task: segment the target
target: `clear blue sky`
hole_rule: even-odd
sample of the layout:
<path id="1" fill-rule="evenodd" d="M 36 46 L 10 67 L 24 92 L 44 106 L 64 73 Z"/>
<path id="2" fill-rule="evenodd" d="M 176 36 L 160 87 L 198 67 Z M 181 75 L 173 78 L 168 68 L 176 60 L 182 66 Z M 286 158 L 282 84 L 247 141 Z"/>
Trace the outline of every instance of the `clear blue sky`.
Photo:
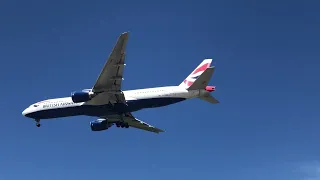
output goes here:
<path id="1" fill-rule="evenodd" d="M 0 6 L 0 68 L 1 92 L 0 161 L 0 180 L 37 179 L 55 180 L 60 179 L 122 179 L 161 180 L 165 179 L 246 180 L 293 180 L 320 179 L 319 171 L 320 151 L 320 97 L 319 92 L 320 24 L 319 1 L 264 0 L 260 1 L 243 0 L 203 1 L 110 1 L 24 1 L 1 1 Z M 112 129 L 102 132 L 91 132 L 89 122 L 96 118 L 76 117 L 42 121 L 42 128 L 36 128 L 33 121 L 21 115 L 22 110 L 32 103 L 48 98 L 69 96 L 72 91 L 92 87 L 118 36 L 125 31 L 130 31 L 127 52 L 123 90 L 158 86 L 177 85 L 205 58 L 214 58 L 216 70 L 210 84 L 218 86 L 214 96 L 222 102 L 217 106 L 196 99 L 162 108 L 141 111 L 133 114 L 141 119 L 167 131 L 159 135 L 133 129 Z"/>

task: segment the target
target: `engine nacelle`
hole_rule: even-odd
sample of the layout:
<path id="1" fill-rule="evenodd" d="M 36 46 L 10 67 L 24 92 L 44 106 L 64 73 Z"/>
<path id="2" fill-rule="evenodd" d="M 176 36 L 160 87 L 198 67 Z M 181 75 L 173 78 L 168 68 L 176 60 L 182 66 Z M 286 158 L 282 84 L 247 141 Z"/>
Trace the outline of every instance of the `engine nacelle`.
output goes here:
<path id="1" fill-rule="evenodd" d="M 93 94 L 92 92 L 87 92 L 81 91 L 79 92 L 75 92 L 71 93 L 71 97 L 73 102 L 76 103 L 89 101 L 91 98 L 92 100 Z"/>
<path id="2" fill-rule="evenodd" d="M 90 122 L 90 126 L 92 131 L 102 131 L 107 129 L 113 125 L 111 123 L 107 123 L 109 122 L 105 119 L 97 119 L 99 120 L 92 121 Z"/>

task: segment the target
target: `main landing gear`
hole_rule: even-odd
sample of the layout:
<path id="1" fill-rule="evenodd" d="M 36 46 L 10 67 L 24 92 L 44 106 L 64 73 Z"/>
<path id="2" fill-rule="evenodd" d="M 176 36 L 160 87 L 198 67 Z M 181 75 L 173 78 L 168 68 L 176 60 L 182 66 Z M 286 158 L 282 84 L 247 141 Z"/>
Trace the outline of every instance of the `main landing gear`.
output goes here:
<path id="1" fill-rule="evenodd" d="M 116 126 L 118 127 L 125 128 L 129 128 L 129 127 L 128 123 L 122 122 L 116 122 Z"/>
<path id="2" fill-rule="evenodd" d="M 39 127 L 41 126 L 40 121 L 40 119 L 35 119 L 36 123 L 36 126 Z"/>

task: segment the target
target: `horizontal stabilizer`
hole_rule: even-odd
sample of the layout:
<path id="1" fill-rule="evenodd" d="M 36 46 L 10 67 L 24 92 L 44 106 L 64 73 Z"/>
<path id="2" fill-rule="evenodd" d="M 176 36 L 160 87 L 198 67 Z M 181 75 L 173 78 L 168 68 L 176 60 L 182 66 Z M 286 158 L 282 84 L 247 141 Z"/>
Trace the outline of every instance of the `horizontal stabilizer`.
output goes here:
<path id="1" fill-rule="evenodd" d="M 221 103 L 219 101 L 212 96 L 210 95 L 212 94 L 207 93 L 209 94 L 207 94 L 203 96 L 199 97 L 200 99 L 208 102 L 214 104 L 216 104 Z"/>

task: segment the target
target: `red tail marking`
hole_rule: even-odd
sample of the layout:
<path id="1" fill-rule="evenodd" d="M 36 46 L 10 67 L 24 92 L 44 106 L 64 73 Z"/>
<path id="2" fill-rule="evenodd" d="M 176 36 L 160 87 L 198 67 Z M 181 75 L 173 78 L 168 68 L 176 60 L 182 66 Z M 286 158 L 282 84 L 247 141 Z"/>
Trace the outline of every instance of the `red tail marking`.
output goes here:
<path id="1" fill-rule="evenodd" d="M 211 92 L 215 91 L 215 88 L 217 87 L 213 86 L 206 86 L 205 90 L 209 92 Z"/>
<path id="2" fill-rule="evenodd" d="M 207 64 L 205 64 L 198 68 L 194 70 L 195 71 L 191 74 L 195 74 L 201 71 L 204 71 L 208 68 L 209 64 L 208 62 Z"/>
<path id="3" fill-rule="evenodd" d="M 193 82 L 191 81 L 184 80 L 183 82 L 188 86 L 191 86 Z"/>

